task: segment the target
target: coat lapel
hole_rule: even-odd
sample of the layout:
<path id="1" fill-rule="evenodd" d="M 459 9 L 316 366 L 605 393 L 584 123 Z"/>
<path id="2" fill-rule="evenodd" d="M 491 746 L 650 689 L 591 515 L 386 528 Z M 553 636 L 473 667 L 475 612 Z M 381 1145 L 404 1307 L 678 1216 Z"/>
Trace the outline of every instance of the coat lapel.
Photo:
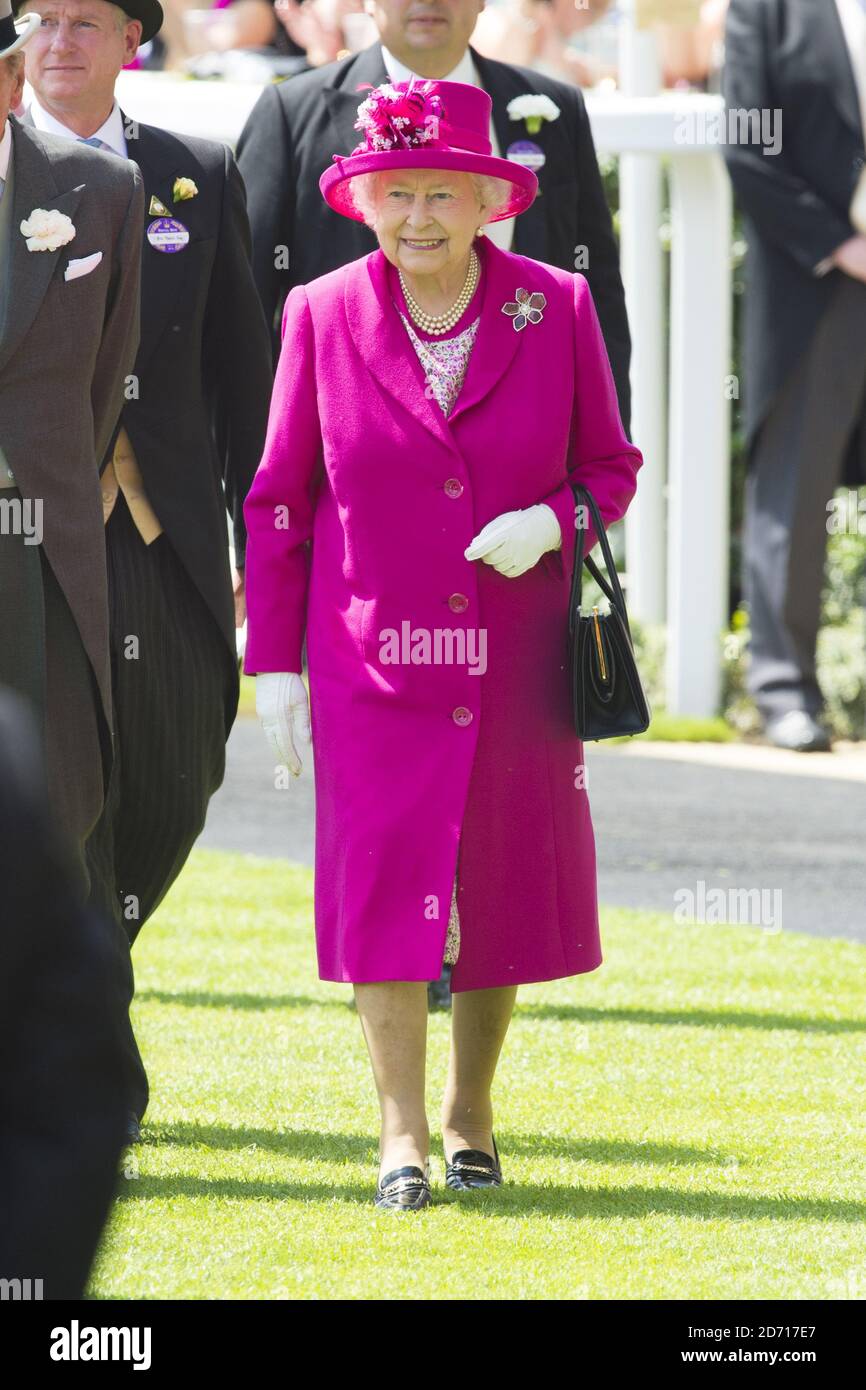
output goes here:
<path id="1" fill-rule="evenodd" d="M 510 367 L 520 347 L 525 333 L 515 331 L 512 318 L 503 313 L 501 306 L 514 300 L 517 288 L 524 288 L 531 293 L 534 287 L 522 266 L 518 268 L 515 258 L 486 237 L 483 244 L 484 264 L 484 282 L 481 319 L 462 388 L 449 418 L 450 427 L 467 411 L 480 404 Z"/>
<path id="2" fill-rule="evenodd" d="M 830 95 L 841 116 L 863 142 L 865 135 L 857 88 L 849 50 L 836 3 L 815 4 L 813 0 L 795 0 L 801 6 L 803 27 L 808 37 L 809 48 L 813 50 L 820 70 L 827 73 Z"/>
<path id="3" fill-rule="evenodd" d="M 424 372 L 391 297 L 387 276 L 387 260 L 382 251 L 378 250 L 350 265 L 346 281 L 344 299 L 349 329 L 356 347 L 368 369 L 386 392 L 412 413 L 415 419 L 449 450 L 458 452 L 450 428 L 437 401 L 426 393 Z"/>
<path id="4" fill-rule="evenodd" d="M 510 367 L 522 345 L 524 334 L 514 331 L 513 320 L 502 312 L 502 305 L 513 300 L 518 287 L 533 292 L 532 278 L 513 256 L 486 239 L 484 246 L 484 284 L 480 323 L 463 386 L 450 416 L 446 419 L 437 401 L 425 392 L 425 375 L 391 298 L 387 275 L 387 260 L 381 250 L 352 264 L 347 275 L 344 299 L 349 330 L 365 365 L 384 390 L 409 410 L 426 430 L 453 452 L 461 453 L 453 431 L 454 422 L 469 410 L 481 404 Z"/>
<path id="5" fill-rule="evenodd" d="M 155 195 L 167 209 L 167 215 L 173 216 L 173 184 L 177 175 L 172 164 L 162 156 L 160 145 L 150 126 L 135 123 L 136 138 L 127 138 L 127 156 L 139 166 L 145 186 L 145 215 L 148 222 L 159 214 L 149 212 L 151 198 Z M 133 124 L 121 109 L 121 114 L 125 128 Z"/>
<path id="6" fill-rule="evenodd" d="M 179 171 L 175 170 L 170 153 L 166 156 L 161 143 L 150 127 L 138 124 L 137 138 L 127 141 L 127 155 L 139 166 L 145 189 L 145 218 L 142 228 L 141 334 L 136 366 L 137 371 L 141 371 L 161 337 L 164 327 L 175 308 L 178 281 L 176 276 L 187 268 L 183 251 L 172 257 L 149 253 L 146 241 L 146 229 L 157 215 L 149 211 L 152 196 L 156 196 L 174 217 L 177 211 L 172 202 L 173 183 Z M 171 266 L 171 279 L 165 275 L 166 261 L 180 261 L 178 266 Z M 125 127 L 128 119 L 124 113 L 123 117 Z"/>
<path id="7" fill-rule="evenodd" d="M 9 269 L 10 283 L 4 339 L 0 353 L 1 371 L 31 327 L 61 259 L 65 262 L 74 251 L 74 241 L 54 251 L 29 251 L 19 225 L 36 207 L 60 211 L 73 219 L 85 188 L 84 183 L 64 192 L 58 191 L 50 157 L 30 129 L 10 117 L 13 141 L 14 181 Z"/>

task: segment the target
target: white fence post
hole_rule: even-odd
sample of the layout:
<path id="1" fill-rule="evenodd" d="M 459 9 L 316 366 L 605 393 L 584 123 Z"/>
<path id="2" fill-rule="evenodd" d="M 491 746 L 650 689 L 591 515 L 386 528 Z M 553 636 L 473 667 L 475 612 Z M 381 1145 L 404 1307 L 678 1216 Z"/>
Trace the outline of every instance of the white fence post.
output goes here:
<path id="1" fill-rule="evenodd" d="M 728 174 L 717 151 L 698 156 L 693 153 L 676 154 L 671 161 L 672 248 L 671 253 L 670 402 L 668 509 L 668 642 L 666 676 L 667 710 L 673 713 L 708 717 L 718 712 L 721 690 L 721 636 L 727 617 L 729 533 L 729 454 L 730 410 L 726 382 L 730 366 L 732 276 L 730 258 L 732 199 Z"/>

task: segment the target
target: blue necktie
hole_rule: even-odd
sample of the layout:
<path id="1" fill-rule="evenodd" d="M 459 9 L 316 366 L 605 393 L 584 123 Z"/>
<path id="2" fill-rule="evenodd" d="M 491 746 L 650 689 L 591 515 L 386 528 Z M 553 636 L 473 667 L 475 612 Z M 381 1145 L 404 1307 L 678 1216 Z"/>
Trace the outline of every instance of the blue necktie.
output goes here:
<path id="1" fill-rule="evenodd" d="M 95 137 L 77 137 L 79 143 L 83 143 L 94 148 L 101 149 L 109 149 L 110 147 L 103 142 L 100 138 L 93 136 Z"/>

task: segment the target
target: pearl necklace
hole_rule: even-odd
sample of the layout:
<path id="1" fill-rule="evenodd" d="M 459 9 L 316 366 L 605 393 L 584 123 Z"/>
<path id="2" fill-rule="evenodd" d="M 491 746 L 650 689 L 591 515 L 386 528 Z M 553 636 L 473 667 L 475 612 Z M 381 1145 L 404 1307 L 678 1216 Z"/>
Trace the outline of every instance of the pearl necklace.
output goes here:
<path id="1" fill-rule="evenodd" d="M 458 298 L 449 310 L 437 315 L 431 315 L 422 310 L 410 293 L 405 281 L 402 271 L 398 269 L 399 280 L 410 315 L 416 325 L 432 335 L 439 336 L 445 333 L 459 321 L 473 297 L 478 284 L 480 273 L 480 265 L 478 256 L 473 246 L 470 250 L 469 265 L 465 282 Z"/>

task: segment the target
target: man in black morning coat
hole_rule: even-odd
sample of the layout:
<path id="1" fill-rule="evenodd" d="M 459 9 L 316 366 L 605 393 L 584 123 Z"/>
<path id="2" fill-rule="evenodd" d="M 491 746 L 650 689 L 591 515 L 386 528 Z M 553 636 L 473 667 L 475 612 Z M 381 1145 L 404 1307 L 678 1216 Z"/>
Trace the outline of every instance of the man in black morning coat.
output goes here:
<path id="1" fill-rule="evenodd" d="M 237 569 L 242 573 L 245 537 L 241 508 L 262 453 L 272 381 L 268 333 L 249 265 L 249 233 L 243 184 L 231 151 L 221 144 L 180 135 L 129 120 L 113 98 L 116 75 L 163 21 L 158 0 L 128 0 L 123 10 L 105 0 L 25 0 L 18 9 L 42 14 L 42 27 L 30 44 L 27 75 L 36 96 L 25 118 L 39 129 L 100 145 L 137 163 L 145 183 L 140 346 L 119 425 L 102 474 L 109 580 L 116 760 L 106 807 L 87 848 L 95 901 L 121 921 L 131 942 L 178 875 L 204 822 L 209 798 L 224 778 L 226 740 L 236 714 L 239 683 L 226 508 L 232 512 Z M 136 1048 L 129 1042 L 130 1106 L 140 1118 L 148 1101 L 147 1080 Z M 238 609 L 243 610 L 242 578 L 235 582 Z"/>
<path id="2" fill-rule="evenodd" d="M 727 19 L 724 91 L 729 120 L 725 156 L 739 204 L 745 214 L 748 244 L 743 377 L 748 458 L 744 567 L 751 633 L 748 684 L 773 743 L 803 752 L 828 748 L 815 660 L 828 525 L 827 504 L 837 486 L 866 483 L 866 189 L 864 135 L 866 120 L 866 3 L 855 0 L 732 0 Z M 739 113 L 771 116 L 782 141 L 740 138 L 731 140 L 731 126 Z"/>
<path id="3" fill-rule="evenodd" d="M 525 69 L 486 59 L 467 45 L 484 0 L 377 0 L 373 13 L 382 41 L 358 54 L 266 88 L 249 117 L 238 144 L 238 162 L 247 188 L 255 276 L 278 356 L 282 305 L 289 290 L 377 248 L 370 228 L 332 212 L 320 194 L 317 180 L 336 154 L 347 154 L 362 138 L 354 128 L 358 106 L 368 93 L 358 87 L 407 78 L 409 70 L 424 76 L 483 85 L 492 98 L 494 135 L 502 156 L 521 142 L 535 146 L 535 151 L 512 151 L 543 162 L 537 169 L 540 197 L 513 225 L 513 243 L 506 249 L 586 275 L 592 290 L 615 379 L 622 418 L 627 431 L 630 423 L 630 340 L 618 254 L 583 98 L 578 88 Z M 506 109 L 513 97 L 543 93 L 560 111 L 532 133 L 523 119 L 512 121 Z M 496 240 L 505 224 L 489 229 Z"/>

